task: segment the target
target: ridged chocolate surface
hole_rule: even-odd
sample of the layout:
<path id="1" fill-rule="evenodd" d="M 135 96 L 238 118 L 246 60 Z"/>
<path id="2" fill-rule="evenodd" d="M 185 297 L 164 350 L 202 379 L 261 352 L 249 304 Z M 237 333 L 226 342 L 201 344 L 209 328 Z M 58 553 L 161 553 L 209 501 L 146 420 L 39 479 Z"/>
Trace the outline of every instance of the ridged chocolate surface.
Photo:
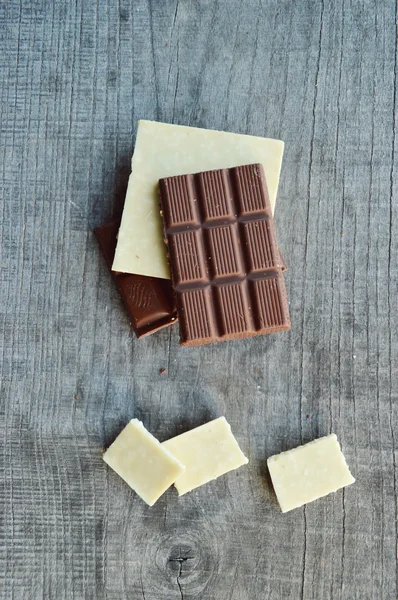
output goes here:
<path id="1" fill-rule="evenodd" d="M 284 280 L 282 272 L 286 267 L 278 249 L 273 220 L 264 173 L 262 165 L 255 164 L 234 168 L 166 178 L 159 182 L 161 204 L 164 222 L 165 239 L 169 249 L 169 257 L 180 325 L 181 345 L 199 345 L 211 342 L 287 330 L 291 328 Z"/>
<path id="2" fill-rule="evenodd" d="M 170 280 L 132 274 L 112 272 L 113 279 L 129 314 L 132 325 L 138 338 L 143 337 L 171 324 L 177 320 L 177 315 L 174 295 Z M 109 268 L 111 268 L 115 251 L 118 231 L 120 223 L 116 220 L 94 229 L 102 253 Z"/>

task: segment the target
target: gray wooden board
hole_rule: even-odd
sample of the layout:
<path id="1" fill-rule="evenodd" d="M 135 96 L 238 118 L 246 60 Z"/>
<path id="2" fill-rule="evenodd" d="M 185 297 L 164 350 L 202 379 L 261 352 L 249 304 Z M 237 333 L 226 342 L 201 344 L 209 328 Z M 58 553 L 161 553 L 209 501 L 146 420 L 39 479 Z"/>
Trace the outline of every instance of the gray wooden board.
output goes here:
<path id="1" fill-rule="evenodd" d="M 398 348 L 397 302 L 398 268 L 396 115 L 397 63 L 397 6 L 392 0 L 190 0 L 20 0 L 0 1 L 1 220 L 0 224 L 1 430 L 0 598 L 4 599 L 209 600 L 397 600 L 397 502 Z M 279 243 L 290 268 L 286 276 L 292 320 L 291 333 L 197 348 L 179 348 L 176 327 L 137 342 L 92 235 L 92 229 L 121 211 L 138 118 L 283 138 L 286 145 L 276 216 Z M 250 461 L 249 465 L 180 499 L 172 489 L 150 509 L 101 461 L 101 452 L 134 415 L 162 440 L 224 413 Z M 281 515 L 267 474 L 266 457 L 333 431 L 338 435 L 357 484 L 290 514 Z"/>

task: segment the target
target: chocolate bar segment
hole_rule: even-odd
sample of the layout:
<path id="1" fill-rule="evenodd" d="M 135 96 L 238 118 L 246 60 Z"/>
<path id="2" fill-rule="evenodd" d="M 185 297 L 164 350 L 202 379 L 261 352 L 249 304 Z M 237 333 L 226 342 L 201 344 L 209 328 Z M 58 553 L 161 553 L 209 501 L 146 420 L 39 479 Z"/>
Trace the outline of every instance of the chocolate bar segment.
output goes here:
<path id="1" fill-rule="evenodd" d="M 170 280 L 132 274 L 112 272 L 112 276 L 130 317 L 133 328 L 139 339 L 175 322 L 177 317 L 175 298 Z M 117 236 L 120 223 L 117 220 L 96 228 L 94 231 L 102 253 L 109 268 L 111 270 L 117 241 Z"/>
<path id="2" fill-rule="evenodd" d="M 180 325 L 180 341 L 182 345 L 200 345 L 212 342 L 289 330 L 290 322 L 285 285 L 282 273 L 286 267 L 278 249 L 268 192 L 262 165 L 256 164 L 232 168 L 161 179 L 159 183 L 161 205 L 164 221 L 165 240 L 168 245 L 172 279 L 177 301 L 177 309 Z"/>

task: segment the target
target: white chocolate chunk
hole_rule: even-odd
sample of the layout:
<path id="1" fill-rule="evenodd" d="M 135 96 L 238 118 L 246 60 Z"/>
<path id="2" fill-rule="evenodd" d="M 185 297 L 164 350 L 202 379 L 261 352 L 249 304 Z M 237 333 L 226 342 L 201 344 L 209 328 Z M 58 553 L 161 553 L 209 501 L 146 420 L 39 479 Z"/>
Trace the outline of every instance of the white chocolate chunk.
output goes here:
<path id="1" fill-rule="evenodd" d="M 289 451 L 270 457 L 267 462 L 275 492 L 282 511 L 287 512 L 308 503 L 355 482 L 346 463 L 335 434 L 331 434 Z"/>
<path id="2" fill-rule="evenodd" d="M 161 445 L 157 439 L 148 432 L 140 421 L 136 419 L 132 419 L 104 454 L 102 459 L 151 507 L 156 501 L 184 471 L 184 467 L 166 448 Z"/>
<path id="3" fill-rule="evenodd" d="M 272 210 L 274 209 L 280 174 L 284 144 L 279 140 L 147 121 L 139 121 L 131 171 L 112 270 L 122 272 L 132 273 L 163 278 L 171 278 L 163 238 L 161 217 L 159 212 L 158 181 L 162 178 L 214 169 L 227 168 L 246 164 L 261 163 L 264 168 Z"/>
<path id="4" fill-rule="evenodd" d="M 228 472 L 248 463 L 247 459 L 240 449 L 238 444 L 224 416 L 210 422 L 164 442 L 162 446 L 168 450 L 185 465 L 185 472 L 178 477 L 174 484 L 180 496 Z"/>

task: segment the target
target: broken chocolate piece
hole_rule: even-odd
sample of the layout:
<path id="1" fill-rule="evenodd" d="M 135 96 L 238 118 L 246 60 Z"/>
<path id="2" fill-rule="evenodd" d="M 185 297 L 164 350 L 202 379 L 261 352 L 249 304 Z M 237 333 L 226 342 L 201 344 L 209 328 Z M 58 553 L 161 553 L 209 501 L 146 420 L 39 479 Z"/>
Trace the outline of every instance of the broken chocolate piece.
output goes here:
<path id="1" fill-rule="evenodd" d="M 112 272 L 112 276 L 131 319 L 131 323 L 138 338 L 148 335 L 175 322 L 177 318 L 175 300 L 170 280 L 138 275 Z M 110 270 L 111 268 L 116 246 L 119 221 L 114 221 L 96 228 L 94 231 L 102 253 Z"/>

